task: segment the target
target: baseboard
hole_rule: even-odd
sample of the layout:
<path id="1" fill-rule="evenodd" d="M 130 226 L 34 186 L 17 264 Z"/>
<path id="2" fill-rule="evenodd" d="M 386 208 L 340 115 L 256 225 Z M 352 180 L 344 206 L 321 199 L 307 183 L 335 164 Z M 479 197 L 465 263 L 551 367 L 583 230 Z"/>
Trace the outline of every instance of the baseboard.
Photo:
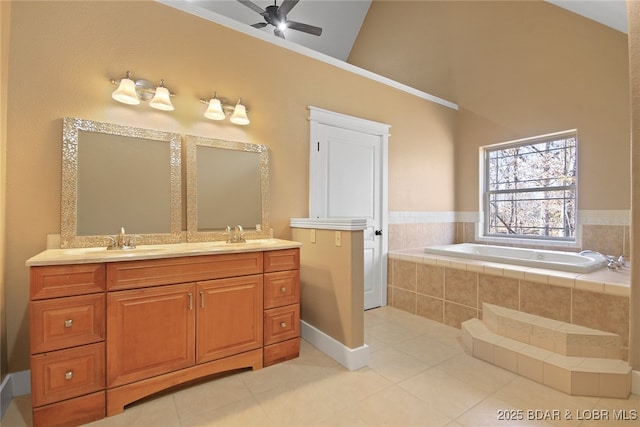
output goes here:
<path id="1" fill-rule="evenodd" d="M 302 320 L 300 321 L 301 331 L 301 337 L 310 343 L 349 370 L 356 370 L 369 365 L 370 353 L 368 345 L 364 344 L 363 346 L 353 349 L 350 348 L 311 325 Z"/>
<path id="2" fill-rule="evenodd" d="M 634 370 L 632 370 L 631 377 L 631 392 L 636 395 L 640 395 L 640 371 Z"/>
<path id="3" fill-rule="evenodd" d="M 31 392 L 30 385 L 31 383 L 29 370 L 25 370 L 8 374 L 0 385 L 0 419 L 3 417 L 13 398 L 17 396 L 28 394 Z"/>

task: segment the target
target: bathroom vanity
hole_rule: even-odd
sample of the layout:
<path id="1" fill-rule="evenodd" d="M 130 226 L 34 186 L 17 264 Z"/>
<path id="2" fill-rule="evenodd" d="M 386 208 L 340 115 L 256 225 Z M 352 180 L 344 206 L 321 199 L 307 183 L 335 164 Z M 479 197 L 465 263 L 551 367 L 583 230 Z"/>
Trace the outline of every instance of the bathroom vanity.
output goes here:
<path id="1" fill-rule="evenodd" d="M 127 251 L 107 251 L 101 248 L 48 249 L 27 261 L 30 271 L 30 328 L 33 418 L 34 426 L 69 425 L 85 423 L 122 412 L 125 405 L 173 386 L 217 373 L 245 368 L 257 369 L 297 357 L 299 353 L 299 243 L 274 238 L 235 244 L 213 242 L 152 245 Z"/>

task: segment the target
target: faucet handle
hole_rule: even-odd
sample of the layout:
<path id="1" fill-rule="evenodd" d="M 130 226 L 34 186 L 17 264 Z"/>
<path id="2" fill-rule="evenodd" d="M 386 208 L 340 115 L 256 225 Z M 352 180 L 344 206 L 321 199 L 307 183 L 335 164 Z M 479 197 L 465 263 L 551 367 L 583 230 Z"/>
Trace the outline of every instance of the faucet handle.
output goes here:
<path id="1" fill-rule="evenodd" d="M 107 249 L 112 249 L 116 248 L 117 243 L 117 239 L 116 236 L 107 236 L 109 242 L 107 246 Z"/>
<path id="2" fill-rule="evenodd" d="M 137 240 L 142 236 L 139 235 L 129 235 L 127 240 L 126 245 L 127 246 L 132 249 L 136 247 Z"/>

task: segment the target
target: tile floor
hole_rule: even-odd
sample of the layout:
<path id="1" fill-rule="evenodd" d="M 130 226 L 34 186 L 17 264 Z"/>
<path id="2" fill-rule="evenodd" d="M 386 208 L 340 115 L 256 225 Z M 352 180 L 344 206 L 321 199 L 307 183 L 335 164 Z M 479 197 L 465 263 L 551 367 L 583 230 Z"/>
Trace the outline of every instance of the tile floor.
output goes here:
<path id="1" fill-rule="evenodd" d="M 525 425 L 548 426 L 639 426 L 640 396 L 633 395 L 628 399 L 610 399 L 569 396 L 471 357 L 461 346 L 460 330 L 388 307 L 365 312 L 366 339 L 371 351 L 370 367 L 350 372 L 306 342 L 302 342 L 300 358 L 254 372 L 248 371 L 222 377 L 214 381 L 202 382 L 130 406 L 121 414 L 91 423 L 90 427 L 163 427 L 246 426 L 275 427 L 298 426 L 396 426 L 400 427 L 419 426 L 427 427 L 448 426 L 516 426 Z M 2 427 L 23 427 L 31 425 L 30 396 L 15 397 L 1 423 Z"/>

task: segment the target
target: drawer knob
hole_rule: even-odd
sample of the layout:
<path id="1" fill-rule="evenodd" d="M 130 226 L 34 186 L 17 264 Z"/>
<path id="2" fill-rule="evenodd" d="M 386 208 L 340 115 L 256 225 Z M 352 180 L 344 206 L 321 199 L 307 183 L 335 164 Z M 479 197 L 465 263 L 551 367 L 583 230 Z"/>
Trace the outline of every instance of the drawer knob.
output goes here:
<path id="1" fill-rule="evenodd" d="M 73 377 L 73 371 L 67 371 L 65 374 L 65 380 L 71 380 Z"/>
<path id="2" fill-rule="evenodd" d="M 282 327 L 280 328 L 286 328 L 287 326 L 286 322 L 281 322 L 280 326 Z"/>
<path id="3" fill-rule="evenodd" d="M 286 288 L 285 286 L 282 286 L 281 289 L 280 289 L 282 293 L 285 293 L 287 289 Z"/>
<path id="4" fill-rule="evenodd" d="M 72 319 L 68 319 L 64 321 L 64 324 L 65 328 L 69 328 L 73 326 L 73 321 Z"/>

